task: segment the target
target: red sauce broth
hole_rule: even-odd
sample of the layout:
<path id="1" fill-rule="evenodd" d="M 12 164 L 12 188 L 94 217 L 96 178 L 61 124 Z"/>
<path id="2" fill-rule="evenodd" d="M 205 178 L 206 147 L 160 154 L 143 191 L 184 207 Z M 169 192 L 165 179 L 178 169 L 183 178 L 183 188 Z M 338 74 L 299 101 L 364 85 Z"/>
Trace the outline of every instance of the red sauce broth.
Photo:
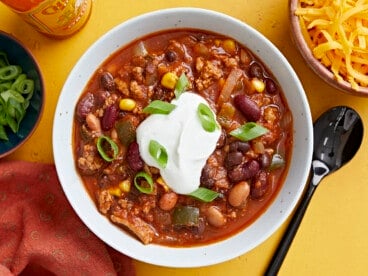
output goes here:
<path id="1" fill-rule="evenodd" d="M 113 214 L 121 214 L 122 207 L 118 202 L 119 197 L 113 195 L 110 208 L 106 211 L 101 207 L 107 202 L 101 202 L 101 193 L 118 187 L 118 183 L 125 179 L 132 181 L 129 193 L 122 192 L 122 199 L 134 202 L 134 210 L 138 210 L 141 203 L 145 201 L 153 213 L 142 215 L 143 211 L 137 211 L 137 216 L 155 230 L 149 242 L 172 246 L 195 246 L 212 243 L 228 238 L 246 228 L 264 213 L 273 201 L 281 188 L 286 176 L 290 159 L 293 140 L 292 117 L 281 88 L 273 75 L 256 55 L 244 46 L 228 37 L 200 30 L 188 29 L 181 29 L 154 33 L 137 40 L 122 48 L 108 58 L 98 69 L 87 84 L 76 108 L 74 128 L 74 148 L 76 165 L 86 189 L 101 213 L 109 218 Z M 137 103 L 136 110 L 131 112 L 120 111 L 116 121 L 123 120 L 127 116 L 137 116 L 139 123 L 148 115 L 142 115 L 140 111 L 155 97 L 167 101 L 171 91 L 160 84 L 160 79 L 165 71 L 175 71 L 178 76 L 184 71 L 191 83 L 191 89 L 205 97 L 209 96 L 210 105 L 219 113 L 222 109 L 216 103 L 224 83 L 232 68 L 223 64 L 234 58 L 237 62 L 239 68 L 245 72 L 241 83 L 235 86 L 229 103 L 234 106 L 233 96 L 240 94 L 246 95 L 261 106 L 263 117 L 268 108 L 274 108 L 277 118 L 271 122 L 262 117 L 258 123 L 274 128 L 268 137 L 258 138 L 269 152 L 282 154 L 285 164 L 279 169 L 260 168 L 267 176 L 267 188 L 262 196 L 255 198 L 249 195 L 244 208 L 230 206 L 227 197 L 232 187 L 240 181 L 227 180 L 228 188 L 213 186 L 209 188 L 221 193 L 225 199 L 216 199 L 211 203 L 203 203 L 179 194 L 178 204 L 198 206 L 203 225 L 193 230 L 193 227 L 179 227 L 163 226 L 162 221 L 154 217 L 172 216 L 174 210 L 164 211 L 159 208 L 159 198 L 166 192 L 162 186 L 156 184 L 156 195 L 140 195 L 132 183 L 135 172 L 128 166 L 126 154 L 130 145 L 123 145 L 119 139 L 112 138 L 119 145 L 121 160 L 119 165 L 116 160 L 109 164 L 101 160 L 94 148 L 92 157 L 101 167 L 95 170 L 80 161 L 87 153 L 83 147 L 87 144 L 95 145 L 96 136 L 86 123 L 85 114 L 80 114 L 80 106 L 89 93 L 95 94 L 105 90 L 105 102 L 90 110 L 101 122 L 107 101 L 116 105 L 121 98 L 133 98 Z M 196 69 L 196 61 L 200 56 L 204 62 L 215 59 L 211 53 L 206 53 L 206 49 L 199 49 L 200 53 L 195 53 L 195 43 L 205 44 L 209 52 L 215 52 L 224 57 L 219 67 L 222 71 L 222 77 L 215 80 L 206 88 L 199 91 L 195 82 L 199 75 Z M 145 73 L 152 60 L 157 60 L 156 77 L 150 84 L 155 92 L 153 97 L 146 96 L 141 98 L 129 90 L 130 81 L 137 82 L 130 70 L 136 67 L 141 67 Z M 219 209 L 226 213 L 226 224 L 219 227 L 211 225 L 206 218 L 207 207 L 218 202 Z M 236 140 L 228 135 L 229 131 L 236 126 L 248 121 L 236 107 L 232 119 L 235 123 L 225 128 L 227 138 L 224 146 L 215 150 L 228 155 L 230 144 Z M 256 92 L 251 86 L 251 80 L 256 78 L 265 83 L 270 78 L 276 88 L 276 92 L 267 86 L 263 92 Z M 101 85 L 101 76 L 107 72 L 114 78 L 115 88 L 109 90 Z M 137 43 L 142 43 L 150 56 L 136 61 L 131 61 L 137 50 Z M 254 154 L 254 144 L 250 143 L 252 151 L 243 155 L 243 160 L 249 160 L 251 155 L 260 164 L 261 153 Z M 254 62 L 262 66 L 261 76 L 252 76 L 251 67 Z M 227 54 L 224 41 L 235 41 L 235 51 Z M 174 61 L 168 61 L 166 56 L 168 51 L 173 51 L 176 56 Z M 179 45 L 184 44 L 186 53 L 181 53 L 172 41 L 176 41 Z M 127 83 L 128 93 L 119 86 L 119 80 Z M 135 235 L 129 226 L 116 223 L 123 229 Z M 245 180 L 251 185 L 258 180 L 254 178 Z M 111 136 L 112 130 L 102 131 L 104 135 Z M 141 85 L 144 93 L 148 94 L 147 86 Z M 226 167 L 224 159 L 219 158 L 222 167 Z M 153 169 L 153 178 L 157 181 L 157 172 Z M 192 56 L 191 62 L 187 62 L 186 56 Z M 130 214 L 125 220 L 131 221 Z M 110 169 L 111 175 L 106 175 Z M 235 219 L 231 215 L 237 214 Z"/>

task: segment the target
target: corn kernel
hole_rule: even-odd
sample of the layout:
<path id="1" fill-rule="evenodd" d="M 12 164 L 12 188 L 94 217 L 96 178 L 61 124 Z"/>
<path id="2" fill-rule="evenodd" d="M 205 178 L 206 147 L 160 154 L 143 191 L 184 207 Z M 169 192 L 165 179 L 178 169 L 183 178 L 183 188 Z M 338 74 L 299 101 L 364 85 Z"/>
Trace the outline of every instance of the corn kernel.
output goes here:
<path id="1" fill-rule="evenodd" d="M 251 80 L 252 84 L 252 85 L 255 90 L 260 93 L 264 91 L 265 87 L 265 83 L 263 81 L 256 78 Z"/>
<path id="2" fill-rule="evenodd" d="M 108 189 L 109 194 L 117 197 L 120 197 L 122 193 L 121 189 L 118 187 L 112 187 Z"/>
<path id="3" fill-rule="evenodd" d="M 178 78 L 175 73 L 171 72 L 168 72 L 164 74 L 161 80 L 161 84 L 165 87 L 169 89 L 174 89 Z"/>
<path id="4" fill-rule="evenodd" d="M 230 39 L 227 39 L 223 41 L 223 47 L 226 52 L 230 53 L 234 53 L 234 52 L 236 49 L 236 45 L 234 40 Z"/>
<path id="5" fill-rule="evenodd" d="M 215 46 L 219 47 L 221 44 L 221 40 L 217 39 L 215 41 L 214 40 Z"/>
<path id="6" fill-rule="evenodd" d="M 129 179 L 127 179 L 125 180 L 120 182 L 119 184 L 119 188 L 120 188 L 122 192 L 128 193 L 129 192 L 131 187 L 131 183 Z"/>
<path id="7" fill-rule="evenodd" d="M 156 182 L 164 188 L 165 192 L 168 192 L 170 189 L 161 176 L 158 178 L 157 178 Z"/>
<path id="8" fill-rule="evenodd" d="M 132 99 L 128 98 L 123 98 L 125 99 L 121 99 L 119 103 L 119 108 L 124 111 L 132 111 L 136 106 L 136 101 Z"/>

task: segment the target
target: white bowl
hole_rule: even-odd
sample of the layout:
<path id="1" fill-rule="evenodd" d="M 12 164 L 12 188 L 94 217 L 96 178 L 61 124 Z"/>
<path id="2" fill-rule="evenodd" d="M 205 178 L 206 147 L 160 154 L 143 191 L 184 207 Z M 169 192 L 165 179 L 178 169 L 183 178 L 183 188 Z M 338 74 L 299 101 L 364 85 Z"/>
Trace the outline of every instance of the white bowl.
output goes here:
<path id="1" fill-rule="evenodd" d="M 308 176 L 312 156 L 313 138 L 312 119 L 307 99 L 301 84 L 296 74 L 286 59 L 274 45 L 258 32 L 241 21 L 217 12 L 194 8 L 176 8 L 153 12 L 136 17 L 121 24 L 111 30 L 94 43 L 80 59 L 71 72 L 61 93 L 55 113 L 53 132 L 53 145 L 54 155 L 57 171 L 61 184 L 70 203 L 83 222 L 103 241 L 117 250 L 135 259 L 152 264 L 171 267 L 198 267 L 219 263 L 240 256 L 257 246 L 264 241 L 282 225 L 292 211 L 301 195 Z M 178 28 L 193 28 L 212 31 L 232 37 L 247 47 L 254 53 L 259 56 L 281 85 L 293 115 L 294 125 L 294 133 L 293 152 L 288 174 L 285 182 L 277 197 L 265 212 L 251 225 L 239 233 L 225 240 L 212 244 L 187 248 L 175 248 L 152 244 L 144 245 L 139 241 L 124 232 L 99 213 L 94 203 L 86 191 L 79 177 L 74 164 L 72 142 L 72 134 L 74 110 L 78 99 L 95 70 L 114 52 L 131 41 L 143 36 L 161 30 Z"/>

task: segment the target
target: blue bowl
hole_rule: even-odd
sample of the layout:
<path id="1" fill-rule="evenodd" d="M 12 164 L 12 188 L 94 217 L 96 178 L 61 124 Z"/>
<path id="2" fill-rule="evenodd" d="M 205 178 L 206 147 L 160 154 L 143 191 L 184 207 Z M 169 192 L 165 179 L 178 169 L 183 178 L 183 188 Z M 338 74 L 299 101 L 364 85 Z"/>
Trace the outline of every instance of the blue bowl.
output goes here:
<path id="1" fill-rule="evenodd" d="M 10 64 L 14 65 L 18 65 L 22 67 L 22 72 L 26 74 L 28 78 L 33 79 L 35 86 L 34 93 L 30 101 L 30 104 L 26 111 L 26 115 L 21 122 L 17 133 L 12 132 L 9 127 L 5 127 L 7 135 L 9 139 L 8 141 L 0 140 L 0 158 L 11 153 L 20 147 L 32 134 L 36 128 L 40 120 L 43 111 L 44 101 L 44 82 L 38 65 L 31 53 L 22 43 L 11 35 L 0 30 L 0 51 L 5 52 L 6 53 Z"/>

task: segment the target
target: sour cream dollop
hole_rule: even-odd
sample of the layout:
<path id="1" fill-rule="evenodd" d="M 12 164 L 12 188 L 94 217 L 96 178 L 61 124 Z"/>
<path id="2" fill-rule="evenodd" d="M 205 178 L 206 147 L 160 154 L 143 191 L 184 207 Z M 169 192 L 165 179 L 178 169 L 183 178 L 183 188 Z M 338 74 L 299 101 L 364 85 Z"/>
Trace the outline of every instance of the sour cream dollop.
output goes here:
<path id="1" fill-rule="evenodd" d="M 191 92 L 185 92 L 177 99 L 172 100 L 172 104 L 176 105 L 175 109 L 166 115 L 160 114 L 153 114 L 148 117 L 141 123 L 137 129 L 137 141 L 139 145 L 140 154 L 143 160 L 150 166 L 159 168 L 161 176 L 169 187 L 178 194 L 188 194 L 196 190 L 200 184 L 200 178 L 202 170 L 208 158 L 214 152 L 218 140 L 221 134 L 221 130 L 218 126 L 213 132 L 209 132 L 204 129 L 198 116 L 197 111 L 199 104 L 202 103 L 209 106 L 206 100 L 199 95 Z M 149 154 L 149 146 L 151 139 L 162 145 L 166 150 L 168 157 L 167 163 L 165 168 L 161 168 L 155 159 Z"/>

